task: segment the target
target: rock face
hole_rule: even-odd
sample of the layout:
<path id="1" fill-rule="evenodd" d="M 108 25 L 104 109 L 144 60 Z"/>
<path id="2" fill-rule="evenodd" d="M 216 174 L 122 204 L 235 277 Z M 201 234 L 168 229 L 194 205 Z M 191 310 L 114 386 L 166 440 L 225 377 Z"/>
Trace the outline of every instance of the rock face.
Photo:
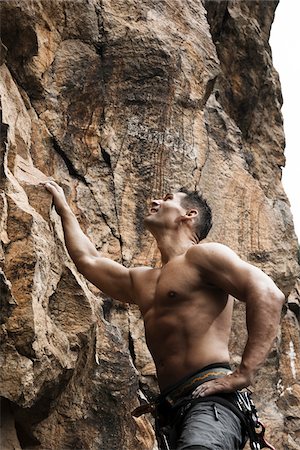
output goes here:
<path id="1" fill-rule="evenodd" d="M 48 0 L 1 0 L 1 134 L 0 255 L 1 317 L 0 392 L 2 399 L 1 448 L 131 450 L 156 448 L 150 418 L 133 419 L 130 413 L 139 403 L 139 396 L 157 391 L 154 366 L 143 339 L 143 326 L 137 309 L 119 304 L 101 294 L 78 274 L 66 251 L 60 220 L 51 206 L 51 197 L 41 183 L 51 176 L 61 184 L 83 229 L 102 254 L 126 265 L 157 264 L 158 256 L 155 245 L 142 228 L 146 201 L 181 186 L 200 189 L 213 209 L 214 225 L 209 238 L 229 245 L 244 258 L 267 272 L 287 295 L 293 291 L 282 318 L 281 331 L 265 366 L 257 378 L 255 392 L 261 415 L 268 426 L 268 436 L 277 449 L 300 449 L 299 408 L 300 403 L 299 286 L 294 288 L 299 269 L 297 261 L 297 245 L 288 201 L 281 185 L 281 168 L 284 164 L 284 137 L 280 109 L 282 101 L 278 76 L 273 67 L 268 39 L 277 1 L 192 1 Z M 233 364 L 238 363 L 246 337 L 243 307 L 236 304 L 231 346 Z"/>

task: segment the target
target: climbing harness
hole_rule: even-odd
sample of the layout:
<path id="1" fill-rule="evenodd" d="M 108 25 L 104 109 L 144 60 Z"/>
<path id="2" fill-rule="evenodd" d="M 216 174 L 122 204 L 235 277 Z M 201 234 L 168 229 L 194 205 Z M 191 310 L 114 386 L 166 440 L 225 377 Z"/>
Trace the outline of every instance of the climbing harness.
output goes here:
<path id="1" fill-rule="evenodd" d="M 196 387 L 209 380 L 221 377 L 231 372 L 230 366 L 213 364 L 207 367 L 186 378 L 162 393 L 158 396 L 150 403 L 147 402 L 136 408 L 132 413 L 133 416 L 138 417 L 143 414 L 147 413 L 151 413 L 155 419 L 157 439 L 161 450 L 170 450 L 174 442 L 177 442 L 177 431 L 187 411 L 195 404 L 199 402 L 208 400 L 222 405 L 230 410 L 240 419 L 243 426 L 243 442 L 241 448 L 243 448 L 248 438 L 250 442 L 250 446 L 252 450 L 260 450 L 266 448 L 270 450 L 276 450 L 265 438 L 265 427 L 258 417 L 257 411 L 251 396 L 251 391 L 248 389 L 231 393 L 223 393 L 202 398 L 192 398 L 192 393 Z M 218 411 L 214 408 L 216 416 Z"/>
<path id="2" fill-rule="evenodd" d="M 271 450 L 277 450 L 265 439 L 265 427 L 258 417 L 257 411 L 251 396 L 251 391 L 246 390 L 244 391 L 237 391 L 235 394 L 235 403 L 236 407 L 240 413 L 238 415 L 241 419 L 244 425 L 251 449 L 254 450 L 261 450 L 265 448 Z M 156 425 L 156 433 L 160 450 L 171 450 L 170 435 L 172 428 L 168 423 L 162 423 L 161 421 L 162 417 L 157 415 L 158 404 L 155 402 L 144 404 L 136 408 L 132 413 L 133 416 L 138 417 L 143 414 L 150 413 L 155 417 Z M 186 396 L 182 401 L 181 405 L 178 409 L 179 414 L 177 416 L 179 419 L 183 417 L 192 404 L 196 403 L 198 399 L 189 400 Z M 228 407 L 234 412 L 235 409 L 233 405 L 221 398 L 211 397 L 210 398 Z M 243 448 L 245 443 L 244 442 L 241 448 Z"/>

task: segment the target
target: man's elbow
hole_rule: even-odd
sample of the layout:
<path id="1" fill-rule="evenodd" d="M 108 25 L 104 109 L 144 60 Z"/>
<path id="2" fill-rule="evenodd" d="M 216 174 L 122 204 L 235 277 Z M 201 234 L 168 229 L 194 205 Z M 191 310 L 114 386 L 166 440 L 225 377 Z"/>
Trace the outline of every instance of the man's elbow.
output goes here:
<path id="1" fill-rule="evenodd" d="M 280 315 L 283 306 L 285 302 L 285 297 L 284 293 L 280 290 L 272 280 L 268 280 L 270 281 L 260 286 L 260 288 L 257 292 L 256 297 L 261 304 L 264 309 L 270 313 L 268 314 L 274 314 L 275 316 Z"/>
<path id="2" fill-rule="evenodd" d="M 92 266 L 92 258 L 89 258 L 84 255 L 80 256 L 75 259 L 73 259 L 73 261 L 79 273 L 86 277 L 89 272 L 91 272 Z"/>
<path id="3" fill-rule="evenodd" d="M 274 308 L 277 309 L 281 312 L 281 310 L 285 302 L 285 296 L 283 292 L 275 285 L 271 290 L 271 292 L 269 296 L 270 301 L 272 302 Z"/>
<path id="4" fill-rule="evenodd" d="M 281 303 L 282 307 L 283 306 L 286 300 L 286 298 L 283 292 L 281 291 L 280 291 L 278 299 Z"/>

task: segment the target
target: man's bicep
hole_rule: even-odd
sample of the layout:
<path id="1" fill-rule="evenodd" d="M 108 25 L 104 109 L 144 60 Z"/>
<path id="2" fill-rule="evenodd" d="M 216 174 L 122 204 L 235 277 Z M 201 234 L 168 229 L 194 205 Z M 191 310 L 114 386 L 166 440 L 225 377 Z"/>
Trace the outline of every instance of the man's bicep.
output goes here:
<path id="1" fill-rule="evenodd" d="M 77 268 L 84 277 L 107 295 L 119 301 L 133 303 L 132 281 L 131 278 L 130 270 L 122 265 L 108 258 L 100 256 L 88 257 L 83 258 Z"/>
<path id="2" fill-rule="evenodd" d="M 245 262 L 245 261 L 240 260 L 228 265 L 224 270 L 219 272 L 217 279 L 219 286 L 229 294 L 242 301 L 246 301 L 249 296 L 249 293 L 254 290 L 261 289 L 268 281 L 268 277 L 259 269 Z"/>

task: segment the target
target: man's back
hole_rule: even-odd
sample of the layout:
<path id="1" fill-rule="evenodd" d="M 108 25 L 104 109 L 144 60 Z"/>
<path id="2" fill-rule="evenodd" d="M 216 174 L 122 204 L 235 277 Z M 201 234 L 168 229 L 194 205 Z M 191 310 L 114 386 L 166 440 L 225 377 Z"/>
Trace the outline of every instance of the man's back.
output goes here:
<path id="1" fill-rule="evenodd" d="M 132 270 L 134 300 L 139 305 L 144 319 L 146 340 L 156 366 L 158 379 L 161 389 L 168 387 L 184 377 L 209 364 L 219 362 L 229 362 L 228 342 L 230 330 L 233 300 L 222 290 L 211 284 L 206 280 L 205 273 L 196 266 L 191 255 L 191 249 L 184 254 L 175 257 L 160 269 L 137 268 Z"/>

